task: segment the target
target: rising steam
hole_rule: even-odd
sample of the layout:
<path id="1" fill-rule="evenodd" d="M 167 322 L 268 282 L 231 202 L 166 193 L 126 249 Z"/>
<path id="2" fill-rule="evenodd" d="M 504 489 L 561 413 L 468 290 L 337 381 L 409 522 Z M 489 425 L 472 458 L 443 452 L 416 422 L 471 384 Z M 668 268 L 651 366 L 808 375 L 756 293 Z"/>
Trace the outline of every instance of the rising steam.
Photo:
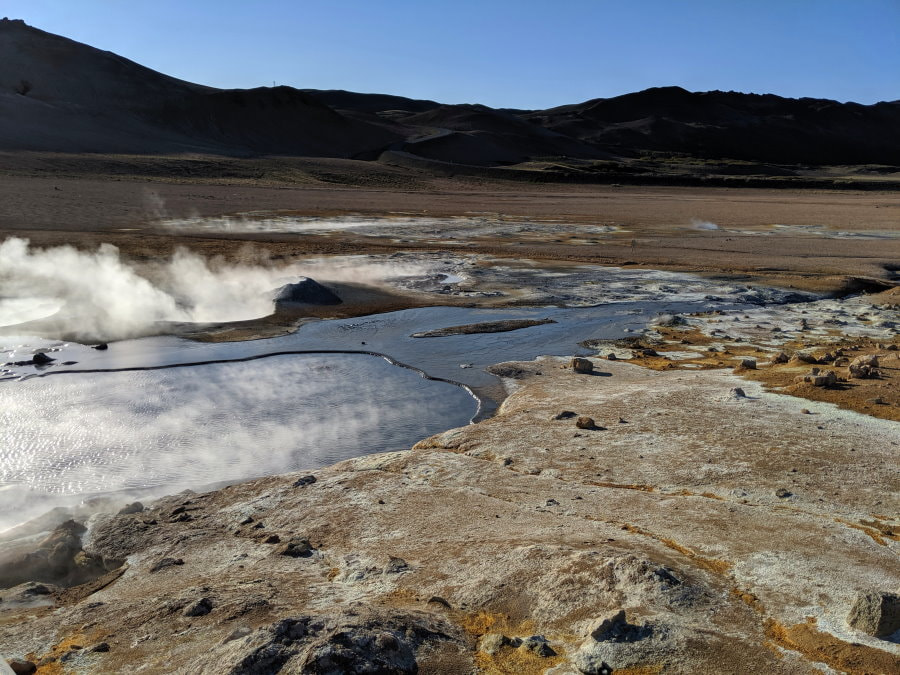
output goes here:
<path id="1" fill-rule="evenodd" d="M 156 322 L 227 322 L 265 316 L 273 311 L 273 290 L 306 274 L 318 279 L 377 283 L 393 276 L 423 272 L 420 267 L 393 265 L 360 265 L 344 259 L 325 264 L 321 261 L 311 261 L 304 265 L 229 264 L 217 259 L 209 260 L 183 249 L 178 250 L 168 261 L 137 266 L 122 259 L 116 247 L 104 243 L 94 252 L 79 251 L 70 246 L 32 250 L 27 239 L 9 238 L 0 244 L 0 308 L 19 308 L 4 316 L 0 312 L 0 326 L 22 321 L 22 305 L 33 304 L 35 308 L 63 305 L 58 312 L 41 321 L 56 333 L 86 340 L 116 340 L 159 332 Z"/>

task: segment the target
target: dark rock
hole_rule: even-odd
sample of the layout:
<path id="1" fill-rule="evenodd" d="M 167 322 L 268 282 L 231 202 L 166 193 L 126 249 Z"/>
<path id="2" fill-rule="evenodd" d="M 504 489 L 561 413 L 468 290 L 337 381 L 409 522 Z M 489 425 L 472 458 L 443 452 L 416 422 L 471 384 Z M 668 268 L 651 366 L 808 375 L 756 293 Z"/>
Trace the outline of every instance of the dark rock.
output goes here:
<path id="1" fill-rule="evenodd" d="M 93 345 L 93 349 L 100 351 L 104 351 L 108 349 L 108 344 L 106 343 L 101 343 L 94 346 Z"/>
<path id="2" fill-rule="evenodd" d="M 554 416 L 552 419 L 555 420 L 563 420 L 572 418 L 577 416 L 576 412 L 565 410 L 567 411 L 562 411 Z"/>
<path id="3" fill-rule="evenodd" d="M 309 541 L 304 538 L 294 538 L 275 549 L 277 554 L 297 558 L 306 558 L 312 556 L 314 550 Z"/>
<path id="4" fill-rule="evenodd" d="M 30 661 L 22 659 L 15 658 L 13 659 L 8 659 L 7 663 L 12 671 L 17 675 L 30 675 L 36 672 L 37 668 L 36 664 Z"/>
<path id="5" fill-rule="evenodd" d="M 332 305 L 341 304 L 342 300 L 332 291 L 309 277 L 300 277 L 298 282 L 284 285 L 276 290 L 273 299 L 277 306 L 302 304 L 319 305 Z"/>
<path id="6" fill-rule="evenodd" d="M 640 354 L 645 357 L 655 357 L 659 356 L 658 352 L 651 348 L 647 348 L 640 350 Z"/>
<path id="7" fill-rule="evenodd" d="M 315 483 L 317 479 L 312 475 L 307 475 L 298 479 L 293 483 L 293 487 L 300 487 L 308 485 Z"/>
<path id="8" fill-rule="evenodd" d="M 213 603 L 208 598 L 203 597 L 188 605 L 183 611 L 183 615 L 187 617 L 196 617 L 203 616 L 210 613 L 213 608 Z"/>
<path id="9" fill-rule="evenodd" d="M 396 574 L 409 570 L 409 565 L 404 559 L 394 556 L 390 556 L 388 562 L 383 571 L 386 574 Z"/>
<path id="10" fill-rule="evenodd" d="M 46 355 L 46 354 L 42 352 L 37 352 L 32 358 L 32 362 L 36 365 L 43 365 L 48 364 L 54 361 L 55 359 Z"/>
<path id="11" fill-rule="evenodd" d="M 618 358 L 615 353 L 609 353 L 606 358 L 607 358 L 607 360 L 613 361 L 618 360 Z"/>
<path id="12" fill-rule="evenodd" d="M 145 508 L 141 502 L 135 502 L 126 505 L 126 506 L 119 510 L 118 515 L 124 515 L 138 513 L 142 512 Z"/>
<path id="13" fill-rule="evenodd" d="M 524 651 L 528 651 L 536 655 L 544 658 L 557 655 L 550 645 L 549 642 L 543 635 L 535 635 L 523 639 L 519 648 Z"/>
<path id="14" fill-rule="evenodd" d="M 595 421 L 591 417 L 585 416 L 579 416 L 576 421 L 576 427 L 580 429 L 591 430 L 605 430 L 605 428 L 601 426 L 596 425 Z"/>
<path id="15" fill-rule="evenodd" d="M 791 497 L 794 494 L 784 488 L 780 488 L 775 492 L 776 497 L 783 499 Z"/>
<path id="16" fill-rule="evenodd" d="M 444 607 L 448 609 L 452 608 L 449 602 L 445 599 L 439 596 L 432 596 L 427 600 L 427 604 L 436 604 Z"/>
<path id="17" fill-rule="evenodd" d="M 276 544 L 281 542 L 280 538 L 278 534 L 272 534 L 267 536 L 263 539 L 263 543 L 268 544 Z"/>
<path id="18" fill-rule="evenodd" d="M 858 594 L 849 612 L 847 621 L 850 626 L 858 630 L 873 636 L 881 638 L 887 637 L 900 630 L 900 595 L 875 591 L 866 591 Z"/>
<path id="19" fill-rule="evenodd" d="M 746 398 L 746 394 L 743 389 L 739 387 L 735 387 L 730 390 L 730 396 L 733 398 Z"/>
<path id="20" fill-rule="evenodd" d="M 587 359 L 579 357 L 576 357 L 571 360 L 570 365 L 574 372 L 582 374 L 589 374 L 593 372 L 593 365 L 591 361 Z"/>
<path id="21" fill-rule="evenodd" d="M 105 642 L 100 642 L 89 649 L 88 651 L 92 652 L 101 653 L 110 652 L 110 645 Z"/>
<path id="22" fill-rule="evenodd" d="M 183 559 L 177 558 L 165 557 L 158 561 L 150 568 L 150 572 L 153 573 L 172 566 L 179 566 L 184 564 Z"/>

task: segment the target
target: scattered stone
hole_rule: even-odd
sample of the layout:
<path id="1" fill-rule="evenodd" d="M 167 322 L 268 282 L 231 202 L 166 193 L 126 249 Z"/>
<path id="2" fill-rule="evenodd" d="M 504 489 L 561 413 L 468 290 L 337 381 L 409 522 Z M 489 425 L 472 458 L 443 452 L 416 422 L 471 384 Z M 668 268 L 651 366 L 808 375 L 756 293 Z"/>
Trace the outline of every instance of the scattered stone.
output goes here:
<path id="1" fill-rule="evenodd" d="M 731 398 L 737 399 L 746 398 L 746 394 L 743 389 L 739 387 L 735 387 L 730 390 L 729 394 Z"/>
<path id="2" fill-rule="evenodd" d="M 295 538 L 277 548 L 276 551 L 277 554 L 297 558 L 301 557 L 306 558 L 311 556 L 314 550 L 309 541 L 304 538 Z"/>
<path id="3" fill-rule="evenodd" d="M 30 675 L 36 672 L 37 668 L 36 664 L 30 661 L 22 659 L 15 658 L 13 659 L 8 659 L 7 663 L 12 671 L 17 675 Z"/>
<path id="4" fill-rule="evenodd" d="M 812 414 L 810 410 L 805 408 L 803 408 L 800 412 L 802 413 L 800 414 L 808 415 Z"/>
<path id="5" fill-rule="evenodd" d="M 203 616 L 210 613 L 213 608 L 212 602 L 208 598 L 204 597 L 188 605 L 183 611 L 183 615 L 187 617 L 196 617 Z"/>
<path id="6" fill-rule="evenodd" d="M 518 648 L 523 651 L 527 651 L 544 658 L 557 655 L 550 645 L 549 642 L 543 635 L 534 635 L 529 637 L 524 638 Z"/>
<path id="7" fill-rule="evenodd" d="M 790 359 L 788 363 L 792 365 L 809 364 L 814 364 L 818 361 L 815 357 L 808 354 L 800 353 L 798 352 Z"/>
<path id="8" fill-rule="evenodd" d="M 275 534 L 270 534 L 263 539 L 263 544 L 276 544 L 281 542 L 279 535 Z"/>
<path id="9" fill-rule="evenodd" d="M 145 508 L 141 502 L 135 502 L 126 505 L 126 506 L 119 510 L 118 514 L 121 515 L 133 514 L 142 512 Z"/>
<path id="10" fill-rule="evenodd" d="M 787 363 L 791 360 L 785 352 L 780 352 L 774 356 L 770 361 L 774 364 L 782 364 Z"/>
<path id="11" fill-rule="evenodd" d="M 91 647 L 88 651 L 98 653 L 105 653 L 110 651 L 110 645 L 106 642 L 101 642 Z"/>
<path id="12" fill-rule="evenodd" d="M 606 357 L 607 360 L 614 361 L 618 360 L 617 354 L 613 353 L 609 353 Z"/>
<path id="13" fill-rule="evenodd" d="M 591 430 L 603 430 L 604 427 L 597 426 L 593 418 L 586 416 L 579 416 L 576 421 L 576 427 L 580 429 Z"/>
<path id="14" fill-rule="evenodd" d="M 556 415 L 551 419 L 555 420 L 563 420 L 572 418 L 577 416 L 576 412 L 565 410 L 567 411 L 562 411 Z"/>
<path id="15" fill-rule="evenodd" d="M 878 356 L 874 354 L 862 355 L 857 357 L 851 361 L 851 366 L 867 366 L 871 368 L 879 368 L 879 361 Z"/>
<path id="16" fill-rule="evenodd" d="M 783 488 L 779 488 L 775 493 L 776 497 L 781 499 L 785 499 L 790 497 L 794 494 Z"/>
<path id="17" fill-rule="evenodd" d="M 183 559 L 177 558 L 165 557 L 160 560 L 156 563 L 150 568 L 150 572 L 154 573 L 171 566 L 179 566 L 184 564 Z"/>
<path id="18" fill-rule="evenodd" d="M 507 636 L 497 633 L 490 633 L 483 636 L 482 637 L 479 642 L 479 650 L 489 655 L 496 655 L 502 648 L 502 647 L 510 645 L 510 640 Z"/>
<path id="19" fill-rule="evenodd" d="M 900 630 L 900 595 L 875 591 L 865 591 L 858 594 L 848 614 L 847 622 L 851 627 L 875 637 L 884 638 Z"/>
<path id="20" fill-rule="evenodd" d="M 108 349 L 108 344 L 106 343 L 100 343 L 98 344 L 93 346 L 93 349 L 100 351 L 104 351 Z"/>
<path id="21" fill-rule="evenodd" d="M 593 365 L 591 361 L 585 358 L 576 357 L 571 360 L 570 365 L 574 372 L 582 374 L 589 374 L 593 372 Z"/>
<path id="22" fill-rule="evenodd" d="M 647 348 L 640 350 L 641 355 L 645 357 L 658 357 L 659 355 L 657 351 L 651 348 Z"/>
<path id="23" fill-rule="evenodd" d="M 848 367 L 850 376 L 851 378 L 860 379 L 872 379 L 876 378 L 880 375 L 877 370 L 868 364 L 858 364 L 852 361 Z"/>
<path id="24" fill-rule="evenodd" d="M 402 558 L 394 556 L 389 556 L 389 560 L 383 571 L 384 574 L 397 574 L 409 570 L 409 564 Z"/>
<path id="25" fill-rule="evenodd" d="M 317 479 L 312 475 L 307 475 L 298 479 L 293 483 L 293 487 L 300 487 L 308 485 L 315 483 Z"/>
<path id="26" fill-rule="evenodd" d="M 746 358 L 741 360 L 740 367 L 745 369 L 754 370 L 757 368 L 757 361 L 754 359 Z"/>
<path id="27" fill-rule="evenodd" d="M 37 352 L 32 358 L 33 364 L 38 365 L 45 365 L 50 363 L 54 361 L 55 359 L 42 352 Z"/>
<path id="28" fill-rule="evenodd" d="M 248 516 L 238 523 L 241 525 L 247 525 L 254 522 L 254 520 L 252 516 Z"/>

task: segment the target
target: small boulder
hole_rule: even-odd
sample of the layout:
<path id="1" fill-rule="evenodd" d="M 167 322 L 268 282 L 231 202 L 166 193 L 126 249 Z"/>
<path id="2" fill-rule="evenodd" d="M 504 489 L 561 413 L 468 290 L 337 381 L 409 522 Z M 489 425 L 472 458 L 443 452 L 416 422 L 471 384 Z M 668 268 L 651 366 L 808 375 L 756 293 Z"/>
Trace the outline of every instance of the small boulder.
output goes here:
<path id="1" fill-rule="evenodd" d="M 294 538 L 278 547 L 276 551 L 278 554 L 296 558 L 306 558 L 312 556 L 314 550 L 309 541 L 304 538 Z"/>
<path id="2" fill-rule="evenodd" d="M 791 360 L 784 352 L 780 352 L 771 359 L 771 363 L 776 364 L 782 364 L 787 363 Z"/>
<path id="3" fill-rule="evenodd" d="M 595 422 L 593 418 L 586 416 L 579 416 L 576 421 L 576 427 L 580 429 L 593 430 L 602 429 L 602 427 L 598 427 Z"/>
<path id="4" fill-rule="evenodd" d="M 523 651 L 527 651 L 544 658 L 555 656 L 556 652 L 551 647 L 548 640 L 542 635 L 533 635 L 522 639 L 519 649 Z"/>
<path id="5" fill-rule="evenodd" d="M 317 480 L 315 476 L 311 475 L 307 475 L 298 479 L 293 483 L 293 487 L 300 487 L 313 484 Z"/>
<path id="6" fill-rule="evenodd" d="M 150 572 L 154 573 L 171 566 L 179 566 L 184 564 L 183 559 L 177 558 L 165 557 L 160 560 L 150 567 Z"/>
<path id="7" fill-rule="evenodd" d="M 556 421 L 570 419 L 577 416 L 576 412 L 565 410 L 555 415 L 552 419 Z"/>
<path id="8" fill-rule="evenodd" d="M 740 366 L 741 368 L 751 370 L 755 370 L 757 367 L 757 363 L 755 359 L 747 358 L 741 359 Z"/>
<path id="9" fill-rule="evenodd" d="M 510 640 L 507 636 L 497 633 L 490 633 L 483 636 L 479 642 L 479 650 L 489 655 L 496 655 L 502 648 L 502 647 L 510 645 Z"/>
<path id="10" fill-rule="evenodd" d="M 37 352 L 32 358 L 33 364 L 38 365 L 45 365 L 50 363 L 54 361 L 55 359 L 46 355 L 46 354 L 42 352 Z"/>
<path id="11" fill-rule="evenodd" d="M 618 360 L 617 354 L 613 353 L 609 353 L 606 357 L 607 360 L 614 361 Z"/>
<path id="12" fill-rule="evenodd" d="M 210 613 L 213 608 L 212 602 L 208 598 L 203 597 L 188 605 L 183 611 L 183 615 L 187 617 L 196 617 L 203 616 Z"/>
<path id="13" fill-rule="evenodd" d="M 332 291 L 309 277 L 301 277 L 297 282 L 284 285 L 275 291 L 273 299 L 277 306 L 288 306 L 300 304 L 321 305 L 332 305 L 341 304 L 342 300 Z"/>
<path id="14" fill-rule="evenodd" d="M 900 595 L 875 591 L 866 591 L 858 594 L 848 614 L 847 621 L 850 626 L 860 631 L 875 637 L 883 638 L 891 635 L 900 629 Z"/>
<path id="15" fill-rule="evenodd" d="M 589 359 L 578 357 L 576 357 L 571 360 L 570 365 L 572 369 L 576 373 L 585 374 L 589 374 L 593 372 L 593 364 Z"/>
<path id="16" fill-rule="evenodd" d="M 14 658 L 6 660 L 10 669 L 17 675 L 30 675 L 36 672 L 37 668 L 36 664 L 30 661 L 23 659 Z"/>
<path id="17" fill-rule="evenodd" d="M 140 502 L 134 502 L 129 504 L 128 504 L 118 511 L 118 515 L 123 515 L 139 513 L 143 511 L 145 506 Z"/>

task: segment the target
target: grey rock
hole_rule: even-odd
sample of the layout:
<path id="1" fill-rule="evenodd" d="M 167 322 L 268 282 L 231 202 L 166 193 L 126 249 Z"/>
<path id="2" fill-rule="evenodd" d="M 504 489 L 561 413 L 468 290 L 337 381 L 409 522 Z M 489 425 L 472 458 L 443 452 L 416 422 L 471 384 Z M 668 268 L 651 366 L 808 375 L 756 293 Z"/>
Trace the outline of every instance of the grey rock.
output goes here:
<path id="1" fill-rule="evenodd" d="M 188 605 L 183 611 L 183 615 L 189 617 L 196 617 L 203 616 L 210 613 L 213 608 L 213 603 L 208 598 L 203 597 Z"/>
<path id="2" fill-rule="evenodd" d="M 277 306 L 289 306 L 298 304 L 327 305 L 341 304 L 342 300 L 332 291 L 309 277 L 300 277 L 296 283 L 286 284 L 275 291 L 273 299 Z"/>
<path id="3" fill-rule="evenodd" d="M 179 566 L 185 564 L 182 558 L 177 558 L 165 557 L 157 562 L 150 568 L 150 572 L 154 573 L 171 566 Z"/>
<path id="4" fill-rule="evenodd" d="M 308 485 L 315 483 L 317 479 L 312 475 L 307 475 L 298 479 L 293 483 L 293 487 L 300 487 Z"/>
<path id="5" fill-rule="evenodd" d="M 577 416 L 576 412 L 565 410 L 555 415 L 552 419 L 557 421 L 562 420 L 569 419 Z"/>
<path id="6" fill-rule="evenodd" d="M 509 646 L 510 642 L 507 636 L 497 633 L 490 633 L 483 636 L 479 642 L 479 650 L 489 655 L 495 655 L 505 646 Z"/>
<path id="7" fill-rule="evenodd" d="M 296 558 L 306 558 L 312 556 L 314 550 L 309 541 L 304 538 L 292 538 L 291 540 L 283 544 L 275 550 L 278 554 Z"/>
<path id="8" fill-rule="evenodd" d="M 118 513 L 119 515 L 123 515 L 139 513 L 143 511 L 145 506 L 140 502 L 133 502 L 120 509 Z"/>
<path id="9" fill-rule="evenodd" d="M 847 621 L 851 627 L 873 636 L 881 638 L 889 636 L 900 630 L 900 595 L 875 591 L 866 591 L 858 594 L 848 614 Z"/>
<path id="10" fill-rule="evenodd" d="M 522 639 L 519 649 L 524 651 L 528 651 L 536 655 L 544 658 L 557 655 L 550 645 L 548 640 L 542 635 L 534 635 Z"/>

